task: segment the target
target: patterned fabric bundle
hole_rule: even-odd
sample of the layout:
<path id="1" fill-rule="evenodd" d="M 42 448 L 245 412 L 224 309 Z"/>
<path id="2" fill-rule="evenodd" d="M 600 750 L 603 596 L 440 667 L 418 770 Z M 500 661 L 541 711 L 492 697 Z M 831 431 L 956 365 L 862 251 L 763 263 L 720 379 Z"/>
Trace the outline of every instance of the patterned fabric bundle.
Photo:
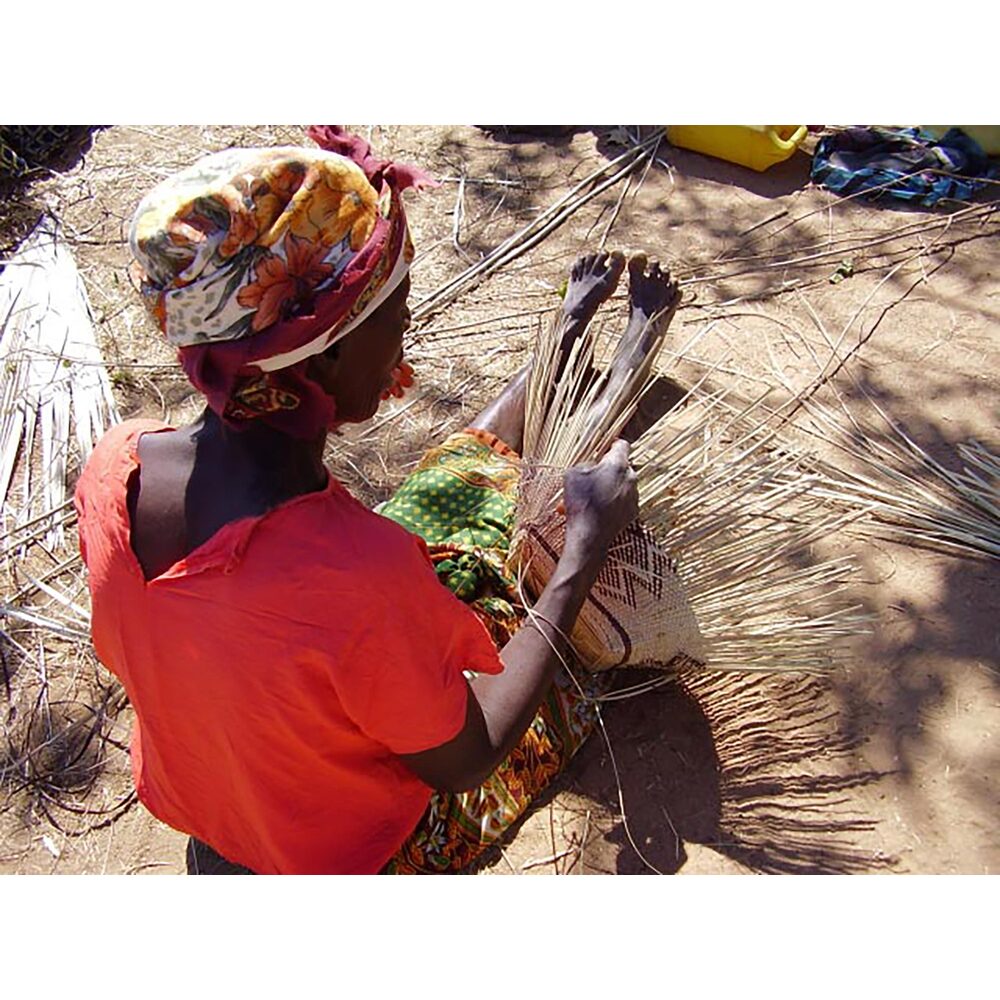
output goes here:
<path id="1" fill-rule="evenodd" d="M 869 192 L 872 199 L 884 194 L 913 203 L 933 207 L 942 199 L 967 201 L 990 180 L 997 176 L 997 170 L 976 141 L 957 128 L 949 130 L 940 140 L 915 128 L 895 130 L 871 127 L 847 129 L 821 139 L 815 151 L 811 172 L 812 180 L 842 195 Z"/>
<path id="2" fill-rule="evenodd" d="M 324 148 L 231 149 L 212 154 L 161 183 L 142 200 L 133 219 L 129 242 L 143 273 L 142 291 L 167 340 L 178 348 L 183 369 L 216 412 L 236 428 L 256 418 L 299 438 L 312 438 L 335 423 L 333 400 L 307 376 L 308 361 L 357 328 L 392 292 L 407 274 L 413 256 L 400 191 L 430 181 L 417 171 L 374 159 L 364 142 L 327 125 L 309 132 Z"/>

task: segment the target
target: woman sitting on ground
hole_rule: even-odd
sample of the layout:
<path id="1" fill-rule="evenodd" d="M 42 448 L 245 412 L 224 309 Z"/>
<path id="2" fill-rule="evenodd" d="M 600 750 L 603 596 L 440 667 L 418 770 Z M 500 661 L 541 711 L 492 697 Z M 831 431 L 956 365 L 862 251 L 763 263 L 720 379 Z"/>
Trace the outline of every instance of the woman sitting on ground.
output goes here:
<path id="1" fill-rule="evenodd" d="M 637 514 L 636 486 L 623 441 L 596 467 L 571 469 L 565 477 L 566 545 L 554 575 L 521 628 L 517 594 L 504 569 L 523 426 L 525 372 L 463 432 L 432 451 L 379 515 L 356 502 L 321 463 L 327 433 L 342 424 L 367 421 L 401 376 L 412 251 L 399 192 L 419 175 L 371 158 L 366 146 L 332 128 L 311 132 L 325 149 L 229 150 L 209 156 L 155 188 L 137 209 L 131 240 L 154 314 L 208 408 L 192 426 L 175 429 L 144 419 L 121 424 L 100 442 L 77 486 L 81 546 L 90 574 L 94 647 L 103 662 L 122 680 L 135 711 L 131 764 L 139 797 L 156 817 L 191 836 L 188 868 L 273 873 L 460 871 L 496 839 L 568 760 L 590 730 L 592 708 L 559 666 L 569 631 L 616 535 Z M 568 346 L 614 289 L 625 263 L 619 256 L 596 255 L 577 262 L 562 308 Z M 633 335 L 667 302 L 667 282 L 640 259 L 632 265 Z"/>

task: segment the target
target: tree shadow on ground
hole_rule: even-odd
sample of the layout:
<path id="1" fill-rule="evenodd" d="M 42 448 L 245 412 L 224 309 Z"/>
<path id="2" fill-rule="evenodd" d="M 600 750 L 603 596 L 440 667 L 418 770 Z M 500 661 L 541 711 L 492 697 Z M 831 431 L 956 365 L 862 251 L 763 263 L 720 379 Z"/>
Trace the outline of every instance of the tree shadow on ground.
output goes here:
<path id="1" fill-rule="evenodd" d="M 875 741 L 893 762 L 901 782 L 917 795 L 920 761 L 930 753 L 942 753 L 929 731 L 947 704 L 956 698 L 962 665 L 975 667 L 979 683 L 996 696 L 1000 695 L 1000 634 L 995 612 L 1000 603 L 1000 561 L 955 550 L 943 550 L 904 530 L 889 538 L 890 521 L 875 520 L 859 525 L 869 555 L 878 554 L 889 569 L 878 625 L 866 642 L 863 655 L 879 672 L 854 672 L 836 680 L 833 691 L 841 704 L 839 729 L 844 739 Z M 921 392 L 915 396 L 905 382 L 892 388 L 868 371 L 842 392 L 851 413 L 861 421 L 866 436 L 895 456 L 896 465 L 915 485 L 910 495 L 941 482 L 917 456 L 903 446 L 901 437 L 874 411 L 873 399 L 897 428 L 944 468 L 957 473 L 963 465 L 955 446 L 972 436 L 962 413 L 991 413 L 996 424 L 995 395 L 987 383 L 929 365 L 921 371 Z M 973 799 L 987 814 L 996 812 L 996 792 L 975 783 Z M 893 592 L 897 563 L 921 575 L 900 584 L 900 593 Z M 985 773 L 979 761 L 965 760 L 967 770 Z M 957 493 L 944 501 L 950 509 L 960 509 Z M 935 416 L 928 415 L 928 404 L 934 405 Z M 948 412 L 956 415 L 949 420 L 939 414 Z"/>
<path id="2" fill-rule="evenodd" d="M 566 183 L 572 182 L 574 171 L 586 169 L 583 157 L 570 152 L 573 134 L 549 139 L 525 135 L 513 135 L 500 128 L 492 133 L 478 129 L 451 129 L 442 138 L 425 166 L 437 177 L 446 179 L 445 203 L 449 205 L 448 213 L 455 222 L 450 242 L 456 246 L 456 265 L 465 266 L 488 255 L 501 243 L 556 199 Z"/>
<path id="3" fill-rule="evenodd" d="M 661 149 L 661 158 L 672 167 L 687 177 L 696 178 L 727 187 L 738 187 L 761 197 L 778 199 L 803 189 L 810 183 L 811 156 L 800 149 L 795 151 L 791 157 L 760 172 L 744 166 L 664 143 Z"/>
<path id="4" fill-rule="evenodd" d="M 487 133 L 494 141 L 513 144 L 542 141 L 555 145 L 568 145 L 573 135 L 586 129 L 580 126 L 566 125 L 485 125 L 477 127 Z"/>

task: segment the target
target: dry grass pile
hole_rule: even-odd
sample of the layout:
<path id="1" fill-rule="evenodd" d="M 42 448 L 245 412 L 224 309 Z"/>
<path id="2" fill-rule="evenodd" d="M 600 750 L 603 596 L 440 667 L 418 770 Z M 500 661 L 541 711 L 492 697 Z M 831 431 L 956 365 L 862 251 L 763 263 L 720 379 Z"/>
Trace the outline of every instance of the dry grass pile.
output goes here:
<path id="1" fill-rule="evenodd" d="M 4 714 L 0 730 L 0 855 L 8 861 L 27 851 L 37 836 L 55 832 L 71 838 L 80 838 L 113 822 L 134 803 L 127 753 L 127 720 L 122 718 L 123 692 L 98 663 L 87 643 L 69 644 L 43 640 L 34 652 L 25 648 L 6 631 L 0 641 L 3 651 Z"/>
<path id="2" fill-rule="evenodd" d="M 813 547 L 838 533 L 846 517 L 802 502 L 827 485 L 821 473 L 803 471 L 809 458 L 777 435 L 773 413 L 763 407 L 767 394 L 735 413 L 724 389 L 711 390 L 707 374 L 685 391 L 635 444 L 634 459 L 639 478 L 640 522 L 619 536 L 572 634 L 576 652 L 591 670 L 623 665 L 688 664 L 747 672 L 826 670 L 836 662 L 843 643 L 863 631 L 866 620 L 854 603 L 843 599 L 854 565 L 848 557 L 816 558 Z M 562 472 L 574 464 L 598 462 L 649 395 L 666 379 L 677 386 L 677 359 L 685 357 L 686 347 L 676 352 L 656 380 L 651 373 L 667 327 L 660 326 L 652 353 L 624 379 L 592 375 L 597 336 L 589 329 L 574 345 L 568 362 L 559 373 L 561 331 L 557 321 L 538 341 L 528 394 L 523 476 L 512 548 L 512 564 L 524 577 L 529 595 L 536 598 L 553 571 L 566 526 L 560 510 Z"/>
<path id="3" fill-rule="evenodd" d="M 856 530 L 881 538 L 972 557 L 1000 558 L 1000 455 L 976 440 L 957 444 L 948 459 L 938 460 L 906 433 L 873 399 L 867 419 L 859 419 L 843 408 L 833 411 L 810 405 L 809 414 L 818 430 L 845 452 L 845 463 L 824 463 L 828 479 L 817 493 L 837 509 L 862 511 L 865 516 L 856 522 Z"/>

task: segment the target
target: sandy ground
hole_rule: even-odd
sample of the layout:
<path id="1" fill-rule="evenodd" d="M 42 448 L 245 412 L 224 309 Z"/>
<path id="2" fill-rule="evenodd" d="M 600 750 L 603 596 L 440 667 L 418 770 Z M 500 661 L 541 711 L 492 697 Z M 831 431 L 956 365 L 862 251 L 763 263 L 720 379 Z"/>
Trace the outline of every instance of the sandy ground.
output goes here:
<path id="1" fill-rule="evenodd" d="M 851 594 L 873 614 L 873 629 L 853 642 L 851 664 L 824 678 L 728 678 L 666 688 L 605 709 L 603 724 L 564 777 L 484 868 L 486 874 L 811 872 L 990 873 L 1000 866 L 997 823 L 1000 710 L 1000 577 L 996 564 L 845 534 L 828 544 L 856 555 L 863 566 Z M 818 344 L 817 323 L 860 348 L 850 369 L 887 412 L 932 454 L 948 464 L 955 443 L 974 436 L 998 448 L 998 247 L 995 221 L 934 230 L 944 214 L 844 201 L 810 186 L 805 152 L 761 175 L 664 145 L 655 166 L 585 205 L 537 247 L 414 328 L 407 349 L 419 377 L 419 392 L 332 444 L 328 458 L 336 473 L 368 503 L 386 498 L 429 442 L 462 425 L 525 359 L 538 324 L 558 305 L 557 292 L 574 257 L 597 246 L 644 252 L 671 265 L 684 282 L 685 302 L 673 325 L 678 343 L 711 320 L 745 378 L 781 376 L 793 384 L 815 377 L 814 366 L 789 329 Z M 301 129 L 120 128 L 99 131 L 86 158 L 59 177 L 35 185 L 28 208 L 5 207 L 4 233 L 14 233 L 35 206 L 49 205 L 62 219 L 89 289 L 123 413 L 185 421 L 198 405 L 130 291 L 123 231 L 137 199 L 158 178 L 214 148 L 267 141 L 301 142 Z M 475 127 L 372 127 L 369 135 L 378 152 L 419 164 L 445 180 L 441 187 L 408 200 L 418 257 L 413 274 L 413 304 L 478 259 L 609 158 L 620 154 L 610 126 L 584 127 L 548 142 Z M 71 836 L 24 805 L 5 814 L 2 872 L 178 873 L 184 870 L 184 837 L 154 821 L 138 804 L 83 836 Z M 111 809 L 127 791 L 124 752 L 112 749 L 95 799 Z M 622 324 L 624 291 L 602 311 L 611 330 Z M 841 379 L 851 412 L 864 413 L 865 401 Z M 836 284 L 829 279 L 845 259 L 852 274 Z M 128 709 L 115 719 L 119 738 L 128 728 Z"/>

